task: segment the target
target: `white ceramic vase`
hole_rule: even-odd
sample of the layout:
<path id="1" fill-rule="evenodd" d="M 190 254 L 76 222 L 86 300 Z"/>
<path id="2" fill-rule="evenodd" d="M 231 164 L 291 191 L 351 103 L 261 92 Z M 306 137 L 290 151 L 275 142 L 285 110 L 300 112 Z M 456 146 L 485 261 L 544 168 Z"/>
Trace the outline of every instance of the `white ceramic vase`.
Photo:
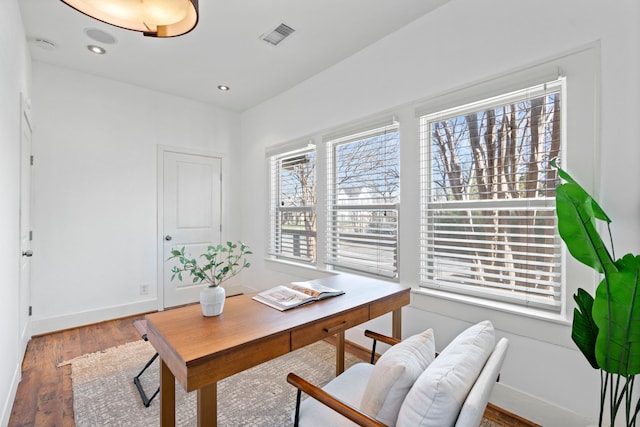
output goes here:
<path id="1" fill-rule="evenodd" d="M 203 316 L 209 317 L 220 315 L 223 311 L 226 294 L 225 290 L 222 286 L 213 287 L 205 286 L 200 292 L 200 303 Z"/>

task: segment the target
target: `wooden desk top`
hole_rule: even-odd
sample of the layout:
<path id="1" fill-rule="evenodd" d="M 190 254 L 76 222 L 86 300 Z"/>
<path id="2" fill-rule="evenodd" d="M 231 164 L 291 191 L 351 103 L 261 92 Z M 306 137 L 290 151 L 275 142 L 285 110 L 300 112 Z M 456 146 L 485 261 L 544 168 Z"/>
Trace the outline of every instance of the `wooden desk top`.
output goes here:
<path id="1" fill-rule="evenodd" d="M 321 280 L 325 285 L 346 291 L 343 295 L 316 302 L 283 312 L 251 299 L 254 294 L 236 296 L 226 299 L 223 315 L 215 317 L 204 317 L 198 304 L 146 315 L 148 326 L 148 338 L 176 378 L 188 392 L 239 372 L 341 331 L 352 327 L 408 304 L 410 289 L 394 283 L 353 275 L 337 275 Z"/>

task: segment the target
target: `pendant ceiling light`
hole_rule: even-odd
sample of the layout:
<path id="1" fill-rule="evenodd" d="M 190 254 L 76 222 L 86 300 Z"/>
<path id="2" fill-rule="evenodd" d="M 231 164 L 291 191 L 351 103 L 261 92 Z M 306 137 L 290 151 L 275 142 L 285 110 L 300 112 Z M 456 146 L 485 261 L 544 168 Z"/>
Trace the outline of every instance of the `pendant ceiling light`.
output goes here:
<path id="1" fill-rule="evenodd" d="M 130 30 L 142 32 L 145 36 L 158 37 L 173 37 L 185 34 L 192 30 L 198 24 L 198 0 L 62 0 L 63 2 L 82 13 L 105 23 Z"/>

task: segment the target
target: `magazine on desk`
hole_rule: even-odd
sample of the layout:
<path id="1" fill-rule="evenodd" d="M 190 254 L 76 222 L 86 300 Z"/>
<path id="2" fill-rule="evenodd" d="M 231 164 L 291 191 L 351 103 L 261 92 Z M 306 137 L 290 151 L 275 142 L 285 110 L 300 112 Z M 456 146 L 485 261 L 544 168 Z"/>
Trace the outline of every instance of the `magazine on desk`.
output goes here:
<path id="1" fill-rule="evenodd" d="M 332 288 L 310 281 L 308 282 L 293 282 L 290 284 L 277 286 L 261 292 L 252 297 L 255 300 L 282 311 L 297 307 L 304 304 L 344 294 L 344 291 Z"/>

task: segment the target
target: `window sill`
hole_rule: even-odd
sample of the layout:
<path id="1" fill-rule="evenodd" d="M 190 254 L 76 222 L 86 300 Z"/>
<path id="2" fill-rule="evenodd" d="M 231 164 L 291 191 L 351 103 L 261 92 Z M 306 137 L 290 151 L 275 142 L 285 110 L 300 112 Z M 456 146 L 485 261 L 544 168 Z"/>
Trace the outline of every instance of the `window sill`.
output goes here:
<path id="1" fill-rule="evenodd" d="M 265 257 L 264 261 L 272 266 L 270 269 L 283 273 L 305 277 L 309 276 L 309 272 L 330 275 L 338 274 L 336 272 L 320 268 L 315 265 L 298 263 L 290 261 L 267 257 Z M 317 277 L 317 274 L 313 274 L 313 278 Z"/>
<path id="2" fill-rule="evenodd" d="M 412 288 L 412 292 L 419 294 L 423 294 L 471 305 L 488 308 L 493 310 L 510 313 L 516 315 L 557 323 L 565 325 L 570 325 L 571 321 L 561 314 L 546 311 L 516 304 L 511 304 L 507 302 L 496 301 L 487 299 L 459 294 L 416 286 Z"/>
<path id="3" fill-rule="evenodd" d="M 569 348 L 575 350 L 575 345 L 570 338 L 572 321 L 562 314 L 545 312 L 541 310 L 512 304 L 445 292 L 416 286 L 412 286 L 412 296 L 411 307 L 420 310 L 473 323 L 487 319 L 492 321 L 497 329 L 506 332 L 535 339 Z"/>

